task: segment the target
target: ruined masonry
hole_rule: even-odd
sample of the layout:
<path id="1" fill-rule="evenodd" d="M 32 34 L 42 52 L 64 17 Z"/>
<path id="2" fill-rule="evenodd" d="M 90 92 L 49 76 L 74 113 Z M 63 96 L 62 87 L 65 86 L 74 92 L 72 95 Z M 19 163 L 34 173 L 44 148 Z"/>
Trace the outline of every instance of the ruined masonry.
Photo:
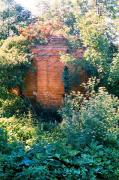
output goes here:
<path id="1" fill-rule="evenodd" d="M 49 43 L 46 45 L 38 45 L 34 47 L 33 46 L 31 50 L 34 55 L 34 59 L 33 62 L 35 70 L 34 72 L 29 72 L 26 78 L 25 82 L 26 86 L 24 94 L 26 96 L 34 99 L 39 102 L 45 107 L 51 108 L 52 107 L 58 107 L 62 104 L 63 100 L 64 92 L 64 85 L 62 75 L 64 68 L 65 65 L 60 61 L 60 53 L 66 53 L 68 48 L 67 48 L 64 37 L 57 37 L 53 36 L 55 37 L 50 38 Z M 81 50 L 78 54 L 80 55 L 78 56 L 82 56 Z M 81 76 L 83 77 L 84 72 L 81 72 Z M 82 81 L 85 81 L 85 78 L 83 78 Z M 75 53 L 76 55 L 77 56 L 77 53 Z"/>

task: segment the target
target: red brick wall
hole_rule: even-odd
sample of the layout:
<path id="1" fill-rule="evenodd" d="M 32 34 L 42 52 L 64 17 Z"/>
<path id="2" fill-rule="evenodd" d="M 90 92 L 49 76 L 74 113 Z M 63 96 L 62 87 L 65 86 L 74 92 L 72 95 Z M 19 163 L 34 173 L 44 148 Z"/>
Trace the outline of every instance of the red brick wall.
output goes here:
<path id="1" fill-rule="evenodd" d="M 50 107 L 55 106 L 53 107 L 58 107 L 62 104 L 64 92 L 64 84 L 62 78 L 62 74 L 64 69 L 64 65 L 60 60 L 60 53 L 66 53 L 67 51 L 67 47 L 65 44 L 65 40 L 62 38 L 57 37 L 53 37 L 47 45 L 38 46 L 32 47 L 32 52 L 34 55 L 34 66 L 36 67 L 36 71 L 35 73 L 31 72 L 30 71 L 25 80 L 26 88 L 24 94 L 29 97 L 35 97 L 37 101 L 41 103 L 42 105 L 46 107 Z M 80 74 L 81 77 L 81 81 L 86 81 L 87 77 L 86 73 L 82 70 Z M 81 51 L 76 53 L 76 57 L 79 56 L 77 55 L 82 56 L 82 50 L 79 50 Z M 71 88 L 74 90 L 80 89 L 80 87 L 79 86 Z"/>

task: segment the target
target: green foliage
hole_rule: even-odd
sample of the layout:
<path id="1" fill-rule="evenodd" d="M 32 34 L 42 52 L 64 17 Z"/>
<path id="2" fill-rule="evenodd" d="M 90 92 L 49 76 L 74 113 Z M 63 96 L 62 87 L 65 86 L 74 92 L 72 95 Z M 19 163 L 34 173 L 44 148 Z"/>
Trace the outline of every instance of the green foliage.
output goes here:
<path id="1" fill-rule="evenodd" d="M 100 79 L 100 86 L 105 86 L 108 90 L 110 92 L 117 96 L 119 95 L 118 90 L 118 79 L 113 81 L 114 75 L 112 68 L 114 63 L 115 63 L 115 57 L 117 52 L 117 48 L 113 43 L 113 35 L 114 35 L 116 31 L 112 30 L 112 25 L 115 23 L 109 23 L 105 14 L 103 16 L 99 16 L 95 11 L 89 11 L 83 15 L 82 16 L 78 14 L 76 16 L 75 12 L 70 13 L 65 17 L 64 21 L 67 25 L 69 29 L 69 31 L 67 31 L 68 35 L 68 39 L 67 44 L 69 47 L 69 52 L 75 51 L 77 49 L 83 47 L 85 47 L 84 55 L 82 59 L 77 60 L 71 56 L 66 54 L 66 55 L 61 56 L 61 60 L 63 60 L 63 62 L 72 64 L 75 70 L 74 74 L 77 74 L 81 71 L 78 69 L 82 68 L 86 71 L 89 76 L 95 76 Z M 70 80 L 73 82 L 75 79 L 79 79 L 77 77 L 73 78 L 73 73 L 71 78 L 70 76 Z M 78 80 L 76 83 L 79 84 Z M 105 5 L 108 4 L 107 1 Z M 117 57 L 118 59 L 118 54 Z"/>
<path id="2" fill-rule="evenodd" d="M 74 12 L 69 12 L 71 13 L 64 14 L 64 20 L 63 18 L 64 22 L 68 28 L 68 34 L 74 36 L 78 36 L 79 34 L 79 30 L 76 25 L 76 14 L 75 16 Z M 80 44 L 80 40 L 78 38 L 78 40 Z"/>
<path id="3" fill-rule="evenodd" d="M 16 142 L 9 144 L 8 142 L 2 150 L 0 150 L 0 179 L 2 180 L 13 179 L 11 178 L 15 177 L 16 172 L 19 172 L 21 169 L 21 164 L 22 160 L 24 160 L 25 155 L 25 151 L 22 145 Z"/>
<path id="4" fill-rule="evenodd" d="M 83 97 L 83 95 L 74 93 L 66 97 L 65 105 L 60 112 L 64 119 L 61 125 L 45 124 L 37 124 L 30 114 L 21 118 L 17 118 L 13 117 L 8 119 L 4 118 L 0 119 L 0 180 L 14 179 L 18 180 L 27 179 L 46 179 L 62 179 L 66 180 L 73 179 L 95 179 L 119 179 L 119 155 L 118 151 L 119 145 L 119 131 L 117 127 L 119 118 L 118 107 L 119 103 L 117 98 L 112 97 L 101 88 L 97 93 L 93 91 L 95 83 L 88 82 L 88 95 L 90 94 L 89 100 Z"/>
<path id="5" fill-rule="evenodd" d="M 5 130 L 3 130 L 0 126 L 0 151 L 3 151 L 1 150 L 6 148 L 7 140 L 7 134 Z"/>
<path id="6" fill-rule="evenodd" d="M 73 179 L 83 179 L 81 180 L 90 179 L 110 179 L 110 178 L 114 179 L 118 179 L 119 175 L 118 171 L 119 171 L 118 167 L 119 165 L 119 159 L 118 148 L 114 147 L 107 146 L 101 145 L 97 142 L 93 142 L 87 146 L 82 149 L 78 150 L 79 149 L 73 149 L 70 145 L 66 145 L 65 141 L 63 139 L 59 139 L 59 141 L 55 143 L 49 143 L 45 145 L 41 145 L 41 142 L 34 145 L 26 151 L 24 146 L 18 142 L 13 141 L 9 144 L 9 136 L 15 136 L 16 133 L 20 137 L 25 137 L 20 133 L 19 135 L 15 130 L 15 124 L 19 125 L 19 123 L 12 119 L 8 119 L 8 123 L 5 119 L 2 122 L 2 126 L 12 129 L 10 126 L 13 125 L 14 134 L 12 133 L 7 135 L 5 131 L 2 131 L 0 141 L 1 144 L 5 138 L 6 140 L 4 143 L 5 147 L 0 150 L 0 180 L 14 179 L 18 180 L 27 179 L 36 179 L 34 180 L 41 179 L 51 179 L 49 180 L 58 179 L 62 179 L 66 180 Z M 22 126 L 28 128 L 26 124 L 22 125 Z M 26 139 L 28 138 L 26 132 Z M 3 137 L 8 137 L 8 141 L 6 138 Z M 18 127 L 22 129 L 21 126 Z"/>
<path id="7" fill-rule="evenodd" d="M 0 49 L 0 83 L 1 87 L 9 88 L 18 86 L 21 87 L 23 86 L 24 78 L 31 66 L 31 62 L 29 57 L 28 42 L 24 37 L 20 36 L 13 36 L 15 37 L 11 37 L 6 40 L 5 40 Z"/>
<path id="8" fill-rule="evenodd" d="M 105 13 L 107 16 L 111 16 L 113 18 L 118 17 L 118 8 L 119 4 L 118 6 L 118 0 L 109 0 L 111 1 L 106 0 L 106 1 L 102 3 L 104 3 Z"/>
<path id="9" fill-rule="evenodd" d="M 60 61 L 61 59 L 61 62 L 65 63 L 65 67 L 63 73 L 62 72 L 62 77 L 64 84 L 64 88 L 66 89 L 65 93 L 70 92 L 71 88 L 74 87 L 75 87 L 80 84 L 81 85 L 80 77 L 80 73 L 83 71 L 87 73 L 88 77 L 94 76 L 93 77 L 98 75 L 97 69 L 96 68 L 91 62 L 87 61 L 85 61 L 82 59 L 81 58 L 79 59 L 74 58 L 71 54 L 61 54 Z"/>
<path id="10" fill-rule="evenodd" d="M 12 117 L 8 119 L 6 118 L 1 118 L 0 121 L 0 126 L 1 130 L 4 129 L 7 135 L 8 136 L 3 135 L 3 138 L 7 137 L 7 142 L 11 143 L 16 142 L 23 143 L 26 147 L 30 146 L 36 141 L 37 137 L 37 125 L 36 128 L 33 124 L 32 119 L 31 119 L 27 117 L 23 119 L 17 118 L 17 119 L 14 117 Z M 6 142 L 5 140 L 4 142 Z"/>
<path id="11" fill-rule="evenodd" d="M 97 16 L 94 12 L 84 13 L 88 11 L 87 0 L 81 0 L 80 3 L 77 1 L 67 1 L 66 6 L 70 7 L 70 11 L 68 7 L 63 13 L 62 19 L 68 27 L 68 41 L 69 51 L 72 52 L 83 45 L 86 49 L 83 60 L 77 60 L 68 54 L 62 55 L 61 60 L 66 64 L 71 63 L 75 70 L 73 74 L 69 74 L 67 65 L 65 68 L 63 74 L 63 78 L 66 92 L 69 90 L 71 85 L 77 80 L 75 84 L 79 84 L 80 79 L 77 79 L 81 69 L 85 69 L 88 73 L 88 75 L 98 76 L 101 81 L 97 84 L 89 81 L 85 88 L 85 95 L 73 92 L 65 98 L 64 106 L 61 108 L 60 113 L 63 119 L 62 123 L 60 125 L 49 123 L 38 123 L 38 119 L 34 119 L 31 112 L 31 106 L 22 98 L 8 93 L 7 90 L 12 87 L 18 87 L 23 88 L 24 78 L 31 66 L 31 60 L 29 50 L 29 43 L 28 38 L 34 41 L 34 33 L 37 33 L 30 26 L 23 32 L 26 37 L 18 36 L 10 37 L 6 40 L 0 42 L 0 118 L 0 179 L 5 180 L 12 179 L 16 180 L 29 179 L 37 180 L 41 179 L 46 180 L 65 179 L 63 180 L 78 179 L 86 180 L 107 179 L 119 179 L 119 155 L 118 151 L 119 147 L 119 131 L 118 127 L 119 117 L 119 100 L 115 97 L 111 95 L 103 88 L 97 88 L 98 85 L 105 85 L 109 91 L 118 96 L 119 95 L 118 86 L 119 81 L 118 64 L 119 59 L 118 54 L 113 55 L 116 51 L 115 47 L 110 42 L 108 31 L 107 32 L 108 27 L 104 17 Z M 25 19 L 23 19 L 23 9 L 19 6 L 15 6 L 15 11 L 11 11 L 9 1 L 7 1 L 9 6 L 7 10 L 1 15 L 5 22 L 8 20 L 8 22 L 4 28 L 4 32 L 2 28 L 0 33 L 0 37 L 5 40 L 7 36 L 9 36 L 10 32 L 17 33 L 17 25 L 24 25 L 27 23 L 26 19 L 29 18 L 29 13 L 25 15 Z M 45 28 L 46 32 L 44 32 L 44 27 L 39 29 L 45 34 L 47 34 L 48 26 Z M 79 10 L 82 12 L 81 13 L 86 15 L 78 18 Z M 14 18 L 16 15 L 16 21 L 11 23 Z M 37 43 L 42 43 L 38 39 Z M 51 116 L 51 112 L 47 115 Z M 79 39 L 80 34 L 81 40 Z"/>
<path id="12" fill-rule="evenodd" d="M 110 44 L 109 46 L 109 42 L 105 34 L 106 30 L 106 23 L 104 17 L 101 17 L 97 15 L 94 13 L 87 13 L 85 16 L 80 19 L 79 24 L 80 31 L 81 35 L 81 38 L 85 47 L 87 47 L 84 57 L 85 59 L 95 65 L 100 75 L 101 73 L 101 76 L 103 72 L 103 75 L 108 72 L 109 66 L 109 51 L 108 51 Z"/>
<path id="13" fill-rule="evenodd" d="M 116 142 L 118 138 L 119 132 L 118 127 L 119 115 L 119 111 L 118 109 L 119 103 L 117 98 L 113 97 L 103 90 L 103 88 L 100 88 L 98 92 L 92 91 L 88 95 L 87 93 L 86 98 L 78 92 L 77 94 L 73 93 L 66 97 L 65 106 L 61 109 L 60 113 L 62 114 L 64 120 L 64 124 L 66 127 L 66 133 L 67 131 L 69 137 L 68 138 L 69 142 L 75 146 L 80 148 L 80 145 L 84 145 L 88 143 L 89 144 L 93 139 L 97 141 L 104 142 Z"/>
<path id="14" fill-rule="evenodd" d="M 111 87 L 109 84 L 109 78 L 111 81 L 112 76 L 114 77 L 112 74 L 114 63 L 115 65 L 115 58 L 117 51 L 117 47 L 114 45 L 110 36 L 111 33 L 110 26 L 105 17 L 106 16 L 99 16 L 94 12 L 89 12 L 84 16 L 83 16 L 77 20 L 78 25 L 80 29 L 80 32 L 82 41 L 86 48 L 86 50 L 84 54 L 83 61 L 85 61 L 90 65 L 97 71 L 95 75 L 100 79 L 100 86 L 105 86 L 110 92 L 114 94 L 118 96 L 118 86 L 117 88 L 118 80 L 113 82 L 113 86 Z M 118 56 L 117 54 L 117 58 L 118 60 Z M 112 83 L 110 80 L 110 84 Z M 110 91 L 110 87 L 112 90 Z M 115 88 L 113 88 L 114 85 Z"/>
<path id="15" fill-rule="evenodd" d="M 67 41 L 68 49 L 69 52 L 73 52 L 77 49 L 81 47 L 82 47 L 82 43 L 80 39 L 76 38 L 78 39 L 74 39 L 74 37 L 71 37 L 70 39 L 70 35 Z"/>
<path id="16" fill-rule="evenodd" d="M 114 93 L 115 95 L 119 96 L 119 53 L 117 53 L 115 57 L 113 59 L 111 66 L 108 80 L 109 86 L 108 88 L 110 92 Z"/>
<path id="17" fill-rule="evenodd" d="M 8 117 L 17 116 L 15 117 L 24 116 L 22 115 L 27 114 L 30 109 L 31 111 L 31 108 L 28 102 L 24 99 L 15 95 L 13 95 L 9 93 L 8 92 L 6 89 L 2 88 L 0 88 L 0 117 Z"/>
<path id="18" fill-rule="evenodd" d="M 18 4 L 13 0 L 0 0 L 0 3 L 2 3 L 0 9 L 0 40 L 3 39 L 8 39 L 6 38 L 12 35 L 17 35 L 19 34 L 18 30 L 19 32 L 19 27 L 28 25 L 31 21 L 31 15 L 30 11 L 26 10 L 21 6 Z"/>

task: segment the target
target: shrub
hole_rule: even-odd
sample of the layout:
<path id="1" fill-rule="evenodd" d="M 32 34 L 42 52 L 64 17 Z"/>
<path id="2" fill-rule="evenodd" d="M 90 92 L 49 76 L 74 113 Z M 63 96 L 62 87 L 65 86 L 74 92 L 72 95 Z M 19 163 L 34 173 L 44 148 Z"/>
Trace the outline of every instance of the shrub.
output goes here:
<path id="1" fill-rule="evenodd" d="M 108 86 L 109 91 L 119 97 L 119 51 L 113 59 L 111 66 L 109 75 L 108 82 L 109 88 Z"/>
<path id="2" fill-rule="evenodd" d="M 1 179 L 7 180 L 8 178 L 15 179 L 33 179 L 38 180 L 39 178 L 44 180 L 45 179 L 62 179 L 66 180 L 71 179 L 80 179 L 84 180 L 89 179 L 108 179 L 106 180 L 113 179 L 119 179 L 119 158 L 118 149 L 110 147 L 106 147 L 95 142 L 93 142 L 82 150 L 78 151 L 60 142 L 55 144 L 50 144 L 44 147 L 39 144 L 35 145 L 27 152 L 25 152 L 23 147 L 18 146 L 12 146 L 12 150 L 8 154 L 4 153 L 3 156 L 0 156 L 1 173 L 0 174 Z"/>
<path id="3" fill-rule="evenodd" d="M 22 143 L 27 146 L 31 146 L 37 139 L 37 126 L 34 126 L 32 120 L 27 118 L 21 119 L 17 119 L 13 117 L 12 117 L 8 119 L 6 118 L 1 118 L 0 121 L 0 128 L 3 129 L 2 131 L 4 132 L 3 130 L 5 130 L 7 134 L 7 141 L 10 143 L 15 142 L 13 141 Z M 5 135 L 1 137 L 3 137 L 6 135 L 2 134 Z"/>
<path id="4" fill-rule="evenodd" d="M 15 116 L 17 117 L 25 115 L 23 114 L 28 114 L 28 110 L 29 112 L 31 109 L 30 104 L 22 98 L 12 94 L 8 93 L 8 91 L 4 88 L 0 88 L 0 117 L 8 117 L 6 118 L 10 117 Z"/>
<path id="5" fill-rule="evenodd" d="M 0 129 L 0 151 L 5 148 L 5 147 L 7 143 L 7 135 L 6 131 L 1 128 Z"/>
<path id="6" fill-rule="evenodd" d="M 118 108 L 119 102 L 117 98 L 110 95 L 102 88 L 101 87 L 97 93 L 95 91 L 91 93 L 88 101 L 87 98 L 85 98 L 79 93 L 76 94 L 74 93 L 66 97 L 66 101 L 64 106 L 61 110 L 60 112 L 62 115 L 64 120 L 63 121 L 64 124 L 69 137 L 68 139 L 76 146 L 76 143 L 79 148 L 81 144 L 88 144 L 94 139 L 101 142 L 112 141 L 110 142 L 117 141 L 119 133 L 118 126 L 119 117 L 119 113 Z"/>
<path id="7" fill-rule="evenodd" d="M 62 179 L 66 180 L 73 179 L 81 179 L 83 180 L 90 179 L 94 180 L 99 179 L 119 179 L 119 155 L 118 151 L 119 145 L 113 146 L 112 144 L 106 145 L 101 143 L 94 140 L 86 146 L 80 148 L 80 150 L 73 147 L 69 144 L 65 142 L 65 138 L 64 134 L 58 131 L 57 128 L 52 131 L 42 131 L 33 125 L 29 119 L 29 121 L 24 118 L 23 120 L 11 118 L 9 119 L 0 119 L 0 172 L 0 179 L 2 180 L 13 179 L 17 180 L 28 179 L 35 179 L 33 180 L 44 179 L 42 180 L 49 179 L 51 180 L 56 179 Z M 36 132 L 39 131 L 39 133 Z"/>
<path id="8" fill-rule="evenodd" d="M 23 86 L 24 78 L 26 75 L 26 74 L 31 67 L 31 60 L 29 55 L 30 55 L 28 47 L 29 43 L 27 39 L 26 39 L 22 36 L 13 36 L 15 37 L 10 37 L 4 41 L 1 47 L 0 48 L 0 72 L 1 70 L 0 77 L 0 83 L 1 87 L 4 87 L 9 88 L 18 86 L 21 87 Z"/>

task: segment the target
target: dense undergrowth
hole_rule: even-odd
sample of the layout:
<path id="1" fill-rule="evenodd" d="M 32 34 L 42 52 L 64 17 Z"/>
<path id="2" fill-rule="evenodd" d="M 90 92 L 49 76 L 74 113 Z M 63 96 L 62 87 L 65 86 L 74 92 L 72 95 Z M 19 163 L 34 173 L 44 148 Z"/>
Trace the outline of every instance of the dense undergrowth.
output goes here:
<path id="1" fill-rule="evenodd" d="M 36 121 L 30 112 L 23 117 L 19 118 L 14 117 L 8 118 L 1 118 L 0 121 L 0 179 L 3 180 L 13 179 L 17 180 L 28 179 L 43 180 L 65 179 L 67 180 L 72 179 L 92 179 L 115 179 L 113 180 L 119 179 L 119 155 L 118 151 L 119 147 L 119 135 L 118 122 L 119 118 L 118 107 L 118 99 L 108 94 L 104 89 L 100 89 L 97 93 L 91 90 L 89 101 L 81 95 L 73 93 L 66 97 L 66 101 L 63 108 L 59 112 L 62 116 L 63 120 L 61 124 L 51 123 L 44 123 Z M 81 102 L 83 97 L 83 103 Z"/>
<path id="2" fill-rule="evenodd" d="M 92 180 L 119 180 L 119 98 L 119 58 L 118 47 L 115 43 L 116 37 L 118 33 L 118 17 L 116 17 L 116 0 L 108 2 L 102 2 L 106 11 L 101 13 L 100 4 L 96 4 L 93 8 L 89 7 L 87 1 L 69 1 L 69 6 L 64 0 L 61 7 L 49 11 L 41 17 L 32 17 L 28 10 L 22 14 L 23 9 L 11 0 L 5 0 L 6 5 L 6 9 L 0 12 L 2 19 L 0 18 L 0 51 L 0 180 Z M 66 38 L 68 49 L 67 54 L 61 54 L 61 60 L 66 64 L 62 76 L 65 91 L 68 95 L 64 98 L 64 106 L 56 113 L 54 109 L 49 111 L 40 108 L 40 104 L 32 102 L 26 97 L 22 93 L 25 87 L 24 80 L 29 70 L 35 72 L 35 68 L 32 67 L 32 61 L 34 56 L 30 50 L 30 46 L 46 44 L 53 34 L 62 35 Z M 89 77 L 93 77 L 96 81 L 89 81 L 84 88 L 84 94 L 73 92 L 69 94 L 71 86 L 76 86 L 80 84 L 80 79 L 79 74 L 83 69 Z M 84 48 L 84 53 L 82 58 L 74 58 L 72 54 L 75 50 Z M 9 93 L 13 88 L 18 88 L 20 97 Z M 67 66 L 69 64 L 73 67 L 74 73 L 69 73 Z M 108 23 L 107 19 L 109 15 L 112 19 Z M 99 13 L 93 12 L 98 8 Z"/>

